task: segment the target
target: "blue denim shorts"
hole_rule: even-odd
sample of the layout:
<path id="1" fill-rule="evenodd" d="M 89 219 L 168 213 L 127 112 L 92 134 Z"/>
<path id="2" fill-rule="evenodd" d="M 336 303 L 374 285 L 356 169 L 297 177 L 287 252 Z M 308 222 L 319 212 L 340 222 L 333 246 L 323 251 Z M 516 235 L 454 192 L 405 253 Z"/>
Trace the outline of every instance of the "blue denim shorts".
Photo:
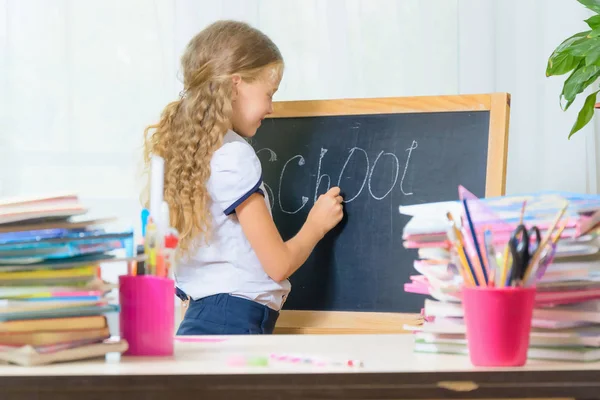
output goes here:
<path id="1" fill-rule="evenodd" d="M 196 300 L 190 299 L 185 315 L 177 331 L 177 335 L 223 335 L 246 334 L 272 334 L 279 315 L 277 311 L 256 302 L 227 294 L 218 294 Z M 188 296 L 177 287 L 176 292 L 178 297 L 185 301 Z"/>

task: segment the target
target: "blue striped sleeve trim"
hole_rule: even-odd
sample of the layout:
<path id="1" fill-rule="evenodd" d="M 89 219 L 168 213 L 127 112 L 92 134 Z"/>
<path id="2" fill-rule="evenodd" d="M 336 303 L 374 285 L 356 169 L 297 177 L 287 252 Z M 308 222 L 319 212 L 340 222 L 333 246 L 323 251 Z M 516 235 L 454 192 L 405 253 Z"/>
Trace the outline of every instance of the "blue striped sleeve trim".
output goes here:
<path id="1" fill-rule="evenodd" d="M 234 213 L 235 213 L 235 209 L 247 199 L 254 193 L 257 192 L 264 196 L 264 192 L 260 189 L 260 185 L 262 184 L 262 175 L 261 177 L 256 184 L 256 185 L 240 198 L 235 202 L 224 210 L 224 214 L 226 215 L 230 215 Z"/>

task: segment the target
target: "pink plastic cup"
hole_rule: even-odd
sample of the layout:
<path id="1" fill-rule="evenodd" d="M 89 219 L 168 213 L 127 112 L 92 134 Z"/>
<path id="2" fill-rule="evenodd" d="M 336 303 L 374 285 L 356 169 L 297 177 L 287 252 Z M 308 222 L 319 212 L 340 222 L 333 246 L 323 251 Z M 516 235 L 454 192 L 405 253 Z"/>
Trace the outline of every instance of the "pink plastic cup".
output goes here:
<path id="1" fill-rule="evenodd" d="M 521 366 L 526 364 L 536 290 L 535 287 L 514 287 L 498 288 L 476 287 L 463 287 L 463 305 L 468 349 L 471 362 L 474 366 Z"/>
<path id="2" fill-rule="evenodd" d="M 120 334 L 129 344 L 128 350 L 123 354 L 135 356 L 173 356 L 174 340 L 174 281 L 170 279 L 147 275 L 136 276 L 122 275 L 119 279 L 120 319 Z"/>

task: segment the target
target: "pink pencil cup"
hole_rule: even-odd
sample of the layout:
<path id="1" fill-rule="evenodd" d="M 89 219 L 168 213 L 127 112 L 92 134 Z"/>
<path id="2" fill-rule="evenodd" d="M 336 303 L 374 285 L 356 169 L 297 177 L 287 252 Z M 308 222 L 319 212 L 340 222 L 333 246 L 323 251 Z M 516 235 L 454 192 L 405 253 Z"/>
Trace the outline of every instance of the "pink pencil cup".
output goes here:
<path id="1" fill-rule="evenodd" d="M 469 354 L 471 362 L 474 366 L 521 366 L 526 364 L 536 290 L 535 287 L 512 287 L 500 288 L 478 287 L 464 287 L 462 299 L 466 326 L 466 334 Z"/>
<path id="2" fill-rule="evenodd" d="M 120 318 L 120 334 L 129 344 L 128 350 L 123 354 L 135 356 L 173 356 L 174 340 L 174 281 L 170 279 L 149 275 L 131 276 L 122 274 L 119 278 Z"/>

